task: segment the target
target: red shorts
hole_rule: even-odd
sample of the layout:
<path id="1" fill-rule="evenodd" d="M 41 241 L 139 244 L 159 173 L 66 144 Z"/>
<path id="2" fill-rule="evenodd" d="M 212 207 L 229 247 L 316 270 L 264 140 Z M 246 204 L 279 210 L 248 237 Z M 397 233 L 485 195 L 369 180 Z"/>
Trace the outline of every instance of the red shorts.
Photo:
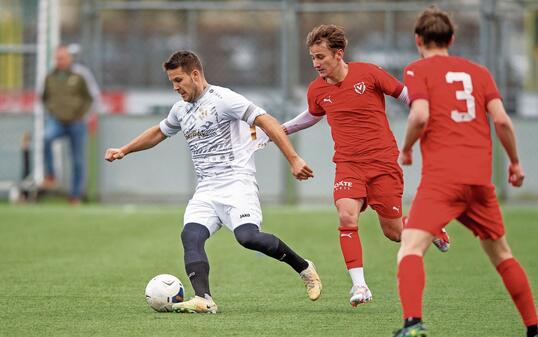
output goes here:
<path id="1" fill-rule="evenodd" d="M 373 163 L 337 162 L 334 184 L 333 195 L 335 203 L 340 198 L 365 199 L 361 212 L 369 205 L 381 216 L 387 218 L 398 218 L 402 216 L 403 171 L 397 162 L 391 163 Z"/>
<path id="2" fill-rule="evenodd" d="M 496 195 L 494 185 L 466 185 L 423 183 L 418 187 L 416 196 L 411 206 L 407 223 L 405 229 L 411 228 L 424 230 L 434 235 L 439 235 L 441 231 L 451 220 L 456 219 L 468 228 L 481 239 L 491 239 L 495 240 L 503 236 L 505 232 L 502 216 Z"/>

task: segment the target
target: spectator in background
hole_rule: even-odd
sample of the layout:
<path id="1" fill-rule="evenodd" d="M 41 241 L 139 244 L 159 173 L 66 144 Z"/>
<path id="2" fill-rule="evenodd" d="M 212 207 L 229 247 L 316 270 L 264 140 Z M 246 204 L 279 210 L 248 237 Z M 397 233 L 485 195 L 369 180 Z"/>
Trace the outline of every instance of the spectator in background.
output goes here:
<path id="1" fill-rule="evenodd" d="M 57 48 L 55 54 L 55 68 L 45 77 L 41 99 L 48 114 L 45 125 L 44 145 L 45 167 L 45 178 L 43 184 L 43 188 L 54 188 L 57 184 L 53 163 L 52 143 L 59 138 L 68 137 L 71 151 L 72 169 L 72 180 L 70 192 L 70 203 L 75 204 L 80 203 L 83 192 L 85 179 L 87 129 L 86 128 L 85 116 L 99 100 L 99 89 L 94 78 L 88 69 L 81 65 L 73 63 L 73 58 L 67 46 L 62 45 Z"/>

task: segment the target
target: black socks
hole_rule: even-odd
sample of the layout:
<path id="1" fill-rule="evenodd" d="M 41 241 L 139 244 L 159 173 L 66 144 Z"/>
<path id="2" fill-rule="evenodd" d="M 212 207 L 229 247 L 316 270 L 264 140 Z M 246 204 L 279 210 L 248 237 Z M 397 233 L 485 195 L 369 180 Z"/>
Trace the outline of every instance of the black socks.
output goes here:
<path id="1" fill-rule="evenodd" d="M 527 326 L 527 337 L 534 337 L 538 336 L 538 325 Z"/>
<path id="2" fill-rule="evenodd" d="M 181 237 L 184 248 L 184 252 L 185 268 L 196 296 L 205 297 L 205 294 L 211 295 L 209 287 L 209 271 L 210 269 L 204 247 L 205 241 L 209 238 L 210 234 L 206 227 L 196 223 L 190 223 L 185 225 Z M 244 224 L 234 229 L 234 234 L 238 242 L 245 248 L 257 251 L 290 265 L 298 274 L 308 268 L 308 262 L 301 257 L 277 237 L 271 234 L 260 232 L 258 226 L 251 224 Z"/>
<path id="3" fill-rule="evenodd" d="M 276 253 L 277 257 L 275 258 L 290 265 L 298 274 L 308 268 L 308 262 L 298 255 L 282 241 L 279 238 L 279 245 Z"/>
<path id="4" fill-rule="evenodd" d="M 271 234 L 260 232 L 259 228 L 254 224 L 247 223 L 240 226 L 234 230 L 234 234 L 238 242 L 245 248 L 261 252 L 266 255 L 286 263 L 292 267 L 295 271 L 299 273 L 308 267 L 308 263 L 277 237 Z"/>
<path id="5" fill-rule="evenodd" d="M 205 297 L 205 294 L 211 295 L 209 288 L 209 281 L 208 277 L 209 273 L 209 264 L 204 261 L 197 261 L 199 262 L 190 263 L 185 266 L 186 272 L 190 280 L 192 286 L 195 292 L 195 295 L 201 297 Z"/>
<path id="6" fill-rule="evenodd" d="M 202 297 L 206 294 L 210 295 L 208 275 L 209 275 L 209 263 L 204 249 L 205 241 L 209 238 L 210 234 L 207 228 L 197 223 L 187 223 L 182 231 L 181 238 L 184 249 L 184 260 L 186 272 L 189 278 L 196 295 Z"/>
<path id="7" fill-rule="evenodd" d="M 410 326 L 414 325 L 421 322 L 421 318 L 417 317 L 409 317 L 404 320 L 404 328 L 406 328 Z"/>

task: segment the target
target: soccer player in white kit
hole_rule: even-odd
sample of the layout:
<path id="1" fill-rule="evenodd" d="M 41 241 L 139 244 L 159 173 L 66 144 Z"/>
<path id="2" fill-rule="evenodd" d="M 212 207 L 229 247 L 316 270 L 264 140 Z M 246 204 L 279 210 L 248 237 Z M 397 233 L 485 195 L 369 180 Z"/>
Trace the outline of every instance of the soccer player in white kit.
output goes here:
<path id="1" fill-rule="evenodd" d="M 162 65 L 175 89 L 183 98 L 172 107 L 166 119 L 145 131 L 122 148 L 108 148 L 104 158 L 109 161 L 121 159 L 129 153 L 148 149 L 182 130 L 190 150 L 198 180 L 196 191 L 187 206 L 184 217 L 184 226 L 181 236 L 184 249 L 185 269 L 196 295 L 191 300 L 174 304 L 173 309 L 178 312 L 207 313 L 216 313 L 217 307 L 211 296 L 208 279 L 209 265 L 204 246 L 207 239 L 224 225 L 234 233 L 236 239 L 243 247 L 257 251 L 288 264 L 302 277 L 310 300 L 317 300 L 321 293 L 322 285 L 313 263 L 301 257 L 274 235 L 260 231 L 262 216 L 255 174 L 254 153 L 261 145 L 255 141 L 255 128 L 259 127 L 280 149 L 290 164 L 292 173 L 299 181 L 313 177 L 313 172 L 295 150 L 276 119 L 241 95 L 229 89 L 208 84 L 205 79 L 201 63 L 197 55 L 189 51 L 177 51 Z"/>

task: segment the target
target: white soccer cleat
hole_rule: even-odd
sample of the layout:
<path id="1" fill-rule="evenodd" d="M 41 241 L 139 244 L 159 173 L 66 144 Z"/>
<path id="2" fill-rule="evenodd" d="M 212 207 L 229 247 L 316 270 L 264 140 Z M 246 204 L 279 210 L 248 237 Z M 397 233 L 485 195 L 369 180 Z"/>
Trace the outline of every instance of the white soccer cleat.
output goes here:
<path id="1" fill-rule="evenodd" d="M 351 296 L 349 301 L 350 303 L 353 307 L 357 307 L 357 305 L 365 303 L 372 301 L 372 294 L 368 287 L 366 286 L 353 285 L 353 286 L 350 291 L 350 296 Z"/>
<path id="2" fill-rule="evenodd" d="M 216 304 L 210 296 L 206 295 L 205 299 L 204 297 L 196 296 L 188 301 L 176 303 L 172 305 L 172 310 L 176 312 L 183 313 L 210 313 L 214 314 L 217 312 L 218 308 Z"/>
<path id="3" fill-rule="evenodd" d="M 303 279 L 306 289 L 309 298 L 313 301 L 317 300 L 321 296 L 322 284 L 319 277 L 314 265 L 311 261 L 307 260 L 305 261 L 308 262 L 308 267 L 300 273 L 300 277 Z"/>

